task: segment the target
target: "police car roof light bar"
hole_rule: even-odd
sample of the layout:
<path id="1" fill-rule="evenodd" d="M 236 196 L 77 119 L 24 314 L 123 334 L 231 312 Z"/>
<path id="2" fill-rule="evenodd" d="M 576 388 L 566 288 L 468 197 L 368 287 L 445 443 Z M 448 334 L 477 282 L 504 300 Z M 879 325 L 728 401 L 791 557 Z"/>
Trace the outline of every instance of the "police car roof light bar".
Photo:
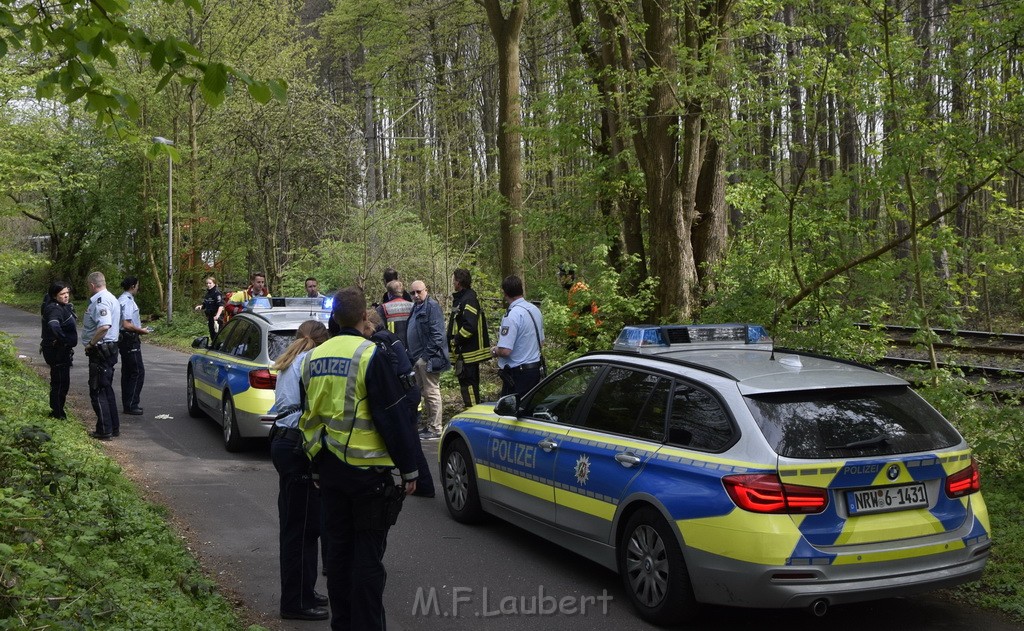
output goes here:
<path id="1" fill-rule="evenodd" d="M 625 326 L 613 344 L 616 350 L 631 350 L 642 352 L 646 349 L 653 351 L 659 348 L 666 349 L 676 345 L 691 344 L 743 345 L 750 344 L 770 344 L 772 340 L 762 325 L 728 323 L 730 324 L 674 325 L 637 325 Z"/>

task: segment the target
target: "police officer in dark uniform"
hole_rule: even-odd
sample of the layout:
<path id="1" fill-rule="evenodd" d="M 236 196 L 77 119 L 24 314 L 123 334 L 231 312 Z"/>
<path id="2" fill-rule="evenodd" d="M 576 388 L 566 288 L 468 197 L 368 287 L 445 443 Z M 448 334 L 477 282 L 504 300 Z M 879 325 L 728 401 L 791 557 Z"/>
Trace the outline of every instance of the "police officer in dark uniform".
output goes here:
<path id="1" fill-rule="evenodd" d="M 134 276 L 127 276 L 121 284 L 124 291 L 118 299 L 121 315 L 118 345 L 122 362 L 121 387 L 123 413 L 130 415 L 143 415 L 143 410 L 140 406 L 140 396 L 145 380 L 145 369 L 142 357 L 140 336 L 148 334 L 149 330 L 142 327 L 140 311 L 134 298 L 139 289 L 139 279 Z"/>
<path id="2" fill-rule="evenodd" d="M 45 361 L 50 367 L 50 418 L 66 419 L 65 404 L 70 385 L 70 372 L 73 361 L 74 350 L 78 342 L 77 318 L 70 302 L 70 287 L 64 282 L 58 281 L 51 284 L 41 308 L 42 323 L 41 350 Z"/>
<path id="3" fill-rule="evenodd" d="M 403 497 L 416 491 L 417 468 L 414 447 L 416 439 L 412 426 L 392 411 L 403 404 L 406 394 L 387 358 L 363 335 L 366 319 L 366 300 L 362 290 L 352 287 L 340 290 L 335 296 L 333 316 L 339 333 L 307 354 L 302 363 L 302 379 L 305 393 L 303 413 L 299 421 L 306 451 L 319 475 L 324 525 L 322 536 L 326 546 L 326 569 L 333 630 L 371 631 L 386 628 L 383 595 L 387 573 L 382 562 L 388 530 L 396 521 Z M 403 486 L 396 486 L 391 472 L 394 467 L 400 472 Z"/>
<path id="4" fill-rule="evenodd" d="M 88 285 L 92 295 L 85 313 L 82 334 L 86 354 L 89 359 L 89 388 L 92 405 L 97 417 L 96 430 L 89 435 L 105 442 L 119 435 L 119 420 L 116 397 L 112 386 L 114 370 L 118 357 L 119 324 L 121 320 L 119 302 L 107 289 L 104 275 L 99 271 L 88 274 Z"/>

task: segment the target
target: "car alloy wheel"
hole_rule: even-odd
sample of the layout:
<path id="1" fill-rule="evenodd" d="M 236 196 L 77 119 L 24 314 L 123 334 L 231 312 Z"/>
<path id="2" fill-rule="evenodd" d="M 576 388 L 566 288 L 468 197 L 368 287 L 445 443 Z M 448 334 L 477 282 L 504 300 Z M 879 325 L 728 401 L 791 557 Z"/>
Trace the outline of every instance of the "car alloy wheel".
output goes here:
<path id="1" fill-rule="evenodd" d="M 455 520 L 464 523 L 471 523 L 479 520 L 483 513 L 480 502 L 472 461 L 465 443 L 459 438 L 455 438 L 446 443 L 443 449 L 443 480 L 445 499 L 449 512 Z"/>
<path id="2" fill-rule="evenodd" d="M 188 371 L 187 380 L 187 407 L 189 415 L 193 418 L 199 418 L 203 416 L 203 413 L 198 403 L 195 381 L 194 374 L 190 366 Z"/>
<path id="3" fill-rule="evenodd" d="M 232 452 L 240 451 L 242 443 L 242 439 L 239 434 L 233 400 L 231 396 L 227 394 L 222 407 L 222 427 L 225 447 L 227 451 Z"/>
<path id="4" fill-rule="evenodd" d="M 677 624 L 690 618 L 695 614 L 697 607 L 684 558 L 671 526 L 653 507 L 645 507 L 632 514 L 628 521 L 618 548 L 619 567 L 628 596 L 639 614 L 646 619 L 659 625 Z"/>

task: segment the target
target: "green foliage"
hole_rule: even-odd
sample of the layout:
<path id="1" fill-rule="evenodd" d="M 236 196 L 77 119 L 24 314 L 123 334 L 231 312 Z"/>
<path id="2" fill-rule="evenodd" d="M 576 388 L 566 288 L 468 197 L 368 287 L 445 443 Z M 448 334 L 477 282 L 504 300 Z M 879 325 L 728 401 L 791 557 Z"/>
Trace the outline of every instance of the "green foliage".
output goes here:
<path id="1" fill-rule="evenodd" d="M 545 354 L 550 370 L 585 352 L 610 348 L 624 325 L 648 322 L 654 310 L 656 283 L 650 279 L 646 280 L 635 293 L 630 294 L 623 279 L 631 273 L 636 260 L 632 260 L 621 274 L 606 263 L 607 248 L 599 245 L 591 253 L 590 268 L 598 271 L 594 277 L 585 279 L 586 288 L 574 292 L 572 309 L 568 304 L 567 291 L 561 288 L 545 296 L 541 307 L 544 315 Z M 588 307 L 595 303 L 598 310 L 595 316 Z"/>
<path id="2" fill-rule="evenodd" d="M 159 92 L 176 76 L 185 85 L 200 84 L 203 97 L 212 105 L 219 105 L 228 89 L 229 76 L 251 87 L 252 96 L 266 103 L 272 96 L 283 95 L 285 85 L 279 80 L 261 82 L 223 63 L 209 62 L 199 50 L 186 40 L 175 36 L 157 37 L 146 31 L 138 21 L 139 14 L 131 11 L 131 4 L 117 0 L 106 0 L 75 5 L 69 4 L 41 9 L 36 5 L 7 0 L 0 1 L 0 59 L 10 54 L 37 56 L 42 65 L 50 69 L 39 80 L 36 86 L 36 98 L 52 99 L 59 93 L 67 104 L 82 100 L 86 112 L 93 114 L 101 125 L 114 125 L 123 133 L 133 133 L 133 127 L 124 125 L 122 117 L 139 118 L 141 111 L 137 96 L 106 80 L 124 58 L 136 55 L 146 58 L 152 71 L 164 74 L 156 85 Z M 189 10 L 203 13 L 198 0 L 180 0 Z"/>
<path id="3" fill-rule="evenodd" d="M 6 252 L 0 251 L 0 301 L 10 301 L 16 293 L 23 292 L 35 293 L 37 299 L 41 300 L 41 295 L 47 286 L 47 277 L 49 273 L 49 262 L 41 257 L 23 252 Z"/>
<path id="4" fill-rule="evenodd" d="M 77 422 L 46 417 L 46 387 L 16 359 L 10 339 L 0 335 L 0 368 L 8 386 L 0 391 L 0 629 L 183 629 L 225 630 L 241 628 L 228 602 L 217 594 L 215 584 L 205 576 L 163 519 L 162 509 L 144 502 L 113 461 L 101 454 Z"/>
<path id="5" fill-rule="evenodd" d="M 1001 611 L 1019 621 L 1024 620 L 1024 588 L 1021 584 L 1020 568 L 1024 566 L 1024 546 L 1020 545 L 1024 538 L 1024 502 L 1020 490 L 1024 484 L 1024 474 L 1018 470 L 1012 473 L 991 475 L 984 467 L 982 473 L 982 486 L 991 521 L 994 544 L 982 580 L 978 582 L 959 587 L 952 593 L 959 601 Z"/>

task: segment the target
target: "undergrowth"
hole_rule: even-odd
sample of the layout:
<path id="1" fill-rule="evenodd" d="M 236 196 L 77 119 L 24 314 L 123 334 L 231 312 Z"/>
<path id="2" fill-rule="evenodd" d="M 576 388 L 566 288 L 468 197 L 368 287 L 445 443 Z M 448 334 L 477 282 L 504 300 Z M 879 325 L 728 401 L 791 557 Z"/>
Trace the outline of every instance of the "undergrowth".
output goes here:
<path id="1" fill-rule="evenodd" d="M 170 630 L 187 629 L 222 630 L 243 628 L 243 624 L 166 523 L 163 510 L 143 500 L 115 462 L 102 454 L 86 435 L 81 423 L 47 418 L 47 387 L 25 366 L 16 360 L 10 337 L 0 333 L 0 370 L 5 384 L 0 390 L 0 629 L 47 629 Z"/>

